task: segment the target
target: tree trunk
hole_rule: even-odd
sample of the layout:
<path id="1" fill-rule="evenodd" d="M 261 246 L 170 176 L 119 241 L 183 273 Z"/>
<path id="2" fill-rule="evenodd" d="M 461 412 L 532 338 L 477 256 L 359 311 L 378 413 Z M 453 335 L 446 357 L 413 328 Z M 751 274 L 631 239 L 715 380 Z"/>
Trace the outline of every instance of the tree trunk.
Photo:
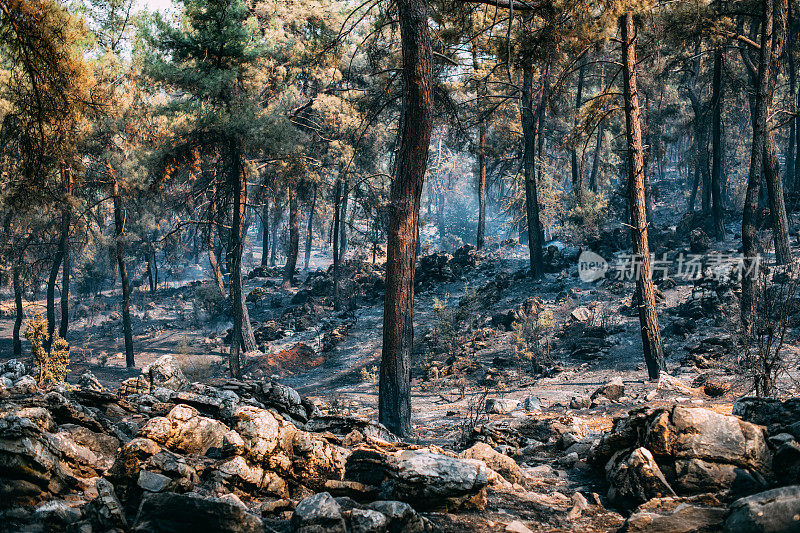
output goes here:
<path id="1" fill-rule="evenodd" d="M 341 311 L 340 278 L 340 256 L 339 252 L 340 230 L 341 221 L 340 216 L 341 212 L 340 207 L 342 192 L 342 182 L 340 178 L 337 178 L 334 188 L 334 214 L 332 238 L 333 256 L 334 299 L 334 311 Z"/>
<path id="2" fill-rule="evenodd" d="M 745 201 L 742 218 L 742 242 L 744 261 L 742 276 L 741 317 L 743 332 L 747 335 L 751 334 L 755 300 L 755 277 L 747 273 L 757 264 L 756 229 L 756 221 L 764 156 L 766 149 L 767 125 L 767 115 L 769 107 L 768 95 L 771 73 L 770 59 L 774 38 L 773 0 L 764 0 L 762 4 L 762 18 L 758 70 L 755 82 L 755 95 L 752 107 L 753 138 L 751 145 L 750 164 Z"/>
<path id="3" fill-rule="evenodd" d="M 533 107 L 533 65 L 527 60 L 523 68 L 523 86 L 521 95 L 523 136 L 523 159 L 529 253 L 531 273 L 534 278 L 543 277 L 544 269 L 541 236 L 541 225 L 539 217 L 539 205 L 535 174 L 536 135 L 538 128 L 536 117 L 540 114 Z M 544 80 L 542 80 L 540 88 L 540 99 L 544 99 Z"/>
<path id="4" fill-rule="evenodd" d="M 307 230 L 307 234 L 305 246 L 304 259 L 304 270 L 307 271 L 309 270 L 311 252 L 313 236 L 313 223 L 318 191 L 318 186 L 315 184 L 313 188 L 313 196 L 309 211 Z"/>
<path id="5" fill-rule="evenodd" d="M 13 356 L 19 358 L 22 354 L 22 347 L 20 335 L 21 326 L 24 318 L 23 297 L 23 290 L 20 275 L 20 266 L 16 264 L 13 268 L 13 285 L 15 304 L 15 320 L 13 330 Z"/>
<path id="6" fill-rule="evenodd" d="M 150 292 L 151 294 L 155 293 L 155 288 L 153 270 L 153 255 L 149 251 L 145 252 L 146 264 L 146 274 L 148 278 Z"/>
<path id="7" fill-rule="evenodd" d="M 63 259 L 62 251 L 63 247 L 60 243 L 50 270 L 47 287 L 47 310 L 46 308 L 48 327 L 48 331 L 45 348 L 48 352 L 53 341 L 55 330 L 55 286 L 62 263 Z M 63 233 L 60 239 L 64 239 Z"/>
<path id="8" fill-rule="evenodd" d="M 432 126 L 433 91 L 432 84 L 432 50 L 429 32 L 426 0 L 398 0 L 403 62 L 403 102 L 402 135 L 391 193 L 389 216 L 383 339 L 379 386 L 379 421 L 395 434 L 406 438 L 411 433 L 410 362 L 413 344 L 413 308 L 415 257 L 420 200 L 427 163 Z"/>
<path id="9" fill-rule="evenodd" d="M 766 137 L 766 149 L 764 163 L 764 172 L 768 199 L 772 220 L 776 262 L 780 265 L 788 264 L 792 261 L 789 243 L 788 228 L 788 222 L 784 198 L 783 183 L 780 177 L 780 168 L 773 131 L 769 130 Z"/>
<path id="10" fill-rule="evenodd" d="M 628 12 L 620 17 L 623 63 L 623 93 L 625 105 L 626 135 L 628 154 L 629 201 L 633 252 L 636 261 L 641 262 L 636 284 L 636 300 L 638 305 L 644 354 L 650 380 L 657 380 L 664 365 L 652 277 L 648 236 L 645 195 L 644 156 L 642 142 L 641 117 L 638 100 L 635 45 L 635 30 L 632 12 Z"/>
<path id="11" fill-rule="evenodd" d="M 216 252 L 217 207 L 217 184 L 216 169 L 214 169 L 214 174 L 212 184 L 209 190 L 209 209 L 207 235 L 207 250 L 210 264 L 216 285 L 223 296 L 225 295 L 224 280 Z"/>
<path id="12" fill-rule="evenodd" d="M 115 225 L 115 253 L 122 286 L 122 315 L 126 360 L 126 364 L 127 368 L 133 368 L 135 365 L 132 334 L 132 329 L 130 311 L 130 287 L 126 264 L 124 260 L 124 245 L 122 240 L 124 233 L 124 219 L 118 181 L 114 178 L 113 189 L 113 201 Z"/>
<path id="13" fill-rule="evenodd" d="M 600 159 L 604 132 L 604 121 L 601 120 L 597 127 L 597 136 L 590 177 L 589 184 L 590 189 L 595 193 L 598 189 L 598 183 Z"/>
<path id="14" fill-rule="evenodd" d="M 722 84 L 722 74 L 723 52 L 721 48 L 715 49 L 712 91 L 712 110 L 713 114 L 712 123 L 712 168 L 711 183 L 713 206 L 712 212 L 715 237 L 717 241 L 724 241 L 725 233 L 723 216 L 724 208 L 722 196 L 722 124 L 721 113 L 723 93 Z"/>
<path id="15" fill-rule="evenodd" d="M 346 255 L 348 242 L 347 242 L 346 219 L 347 215 L 349 192 L 349 183 L 347 179 L 342 182 L 341 211 L 339 219 L 339 260 L 343 261 Z"/>
<path id="16" fill-rule="evenodd" d="M 576 200 L 579 206 L 582 204 L 582 200 L 583 178 L 579 162 L 577 145 L 571 149 L 571 160 L 572 184 Z M 579 74 L 576 93 L 575 110 L 575 114 L 572 126 L 577 127 L 582 101 L 582 96 L 586 66 L 586 61 L 582 61 L 581 65 L 579 69 Z"/>
<path id="17" fill-rule="evenodd" d="M 298 209 L 297 188 L 296 184 L 292 184 L 289 189 L 289 245 L 283 279 L 283 287 L 287 289 L 293 285 L 295 280 L 295 273 L 299 249 L 299 222 Z"/>
<path id="18" fill-rule="evenodd" d="M 792 18 L 794 14 L 789 3 L 787 15 L 787 68 L 789 80 L 789 93 L 790 101 L 795 102 L 797 98 L 796 73 L 796 67 L 793 50 L 794 43 L 794 35 L 792 29 Z M 786 155 L 786 173 L 784 183 L 784 188 L 794 189 L 795 169 L 795 155 L 796 149 L 800 149 L 796 144 L 797 132 L 797 116 L 791 118 L 789 122 L 790 130 Z"/>
<path id="19" fill-rule="evenodd" d="M 63 260 L 62 271 L 61 302 L 60 300 L 61 316 L 59 331 L 59 337 L 66 340 L 69 324 L 69 305 L 71 262 L 69 243 L 69 236 L 71 224 L 71 209 L 68 202 L 62 213 L 62 224 L 61 255 Z M 63 171 L 63 177 L 66 194 L 71 196 L 72 186 L 72 173 L 71 168 L 66 167 Z"/>
<path id="20" fill-rule="evenodd" d="M 479 250 L 484 247 L 485 237 L 486 201 L 485 197 L 486 185 L 486 121 L 483 112 L 483 97 L 485 93 L 485 88 L 483 83 L 477 79 L 480 69 L 480 64 L 478 60 L 475 44 L 473 43 L 471 49 L 472 53 L 473 71 L 476 77 L 476 105 L 478 113 L 478 166 L 477 170 L 478 178 L 478 202 L 479 208 L 476 241 L 476 248 Z"/>
<path id="21" fill-rule="evenodd" d="M 282 214 L 276 198 L 273 209 L 273 216 L 272 223 L 270 228 L 271 232 L 271 243 L 270 258 L 269 262 L 270 266 L 276 266 L 277 252 L 279 248 L 278 243 L 278 230 Z"/>
<path id="22" fill-rule="evenodd" d="M 229 263 L 230 293 L 230 299 L 233 312 L 233 330 L 229 363 L 231 375 L 235 380 L 241 378 L 241 370 L 243 363 L 240 353 L 240 347 L 245 353 L 255 350 L 255 343 L 244 296 L 241 269 L 243 250 L 243 243 L 244 215 L 246 207 L 246 181 L 241 159 L 241 150 L 237 142 L 232 140 L 230 144 L 229 154 L 232 159 L 230 180 L 233 186 L 233 216 L 227 253 Z"/>
<path id="23" fill-rule="evenodd" d="M 261 266 L 264 267 L 268 266 L 268 255 L 270 239 L 269 238 L 269 199 L 265 194 L 264 203 L 262 209 L 262 247 Z"/>

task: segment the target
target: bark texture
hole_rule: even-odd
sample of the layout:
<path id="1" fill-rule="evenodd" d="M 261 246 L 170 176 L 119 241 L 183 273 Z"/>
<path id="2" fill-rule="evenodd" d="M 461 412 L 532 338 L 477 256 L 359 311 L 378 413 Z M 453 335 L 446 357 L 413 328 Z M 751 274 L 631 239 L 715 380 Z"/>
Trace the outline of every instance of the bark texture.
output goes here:
<path id="1" fill-rule="evenodd" d="M 429 32 L 426 0 L 398 0 L 403 62 L 403 103 L 402 134 L 391 191 L 389 215 L 383 338 L 379 385 L 379 421 L 395 434 L 406 437 L 411 433 L 410 362 L 413 343 L 413 307 L 415 256 L 420 200 L 427 163 L 432 126 L 433 91 L 432 84 L 432 50 Z"/>

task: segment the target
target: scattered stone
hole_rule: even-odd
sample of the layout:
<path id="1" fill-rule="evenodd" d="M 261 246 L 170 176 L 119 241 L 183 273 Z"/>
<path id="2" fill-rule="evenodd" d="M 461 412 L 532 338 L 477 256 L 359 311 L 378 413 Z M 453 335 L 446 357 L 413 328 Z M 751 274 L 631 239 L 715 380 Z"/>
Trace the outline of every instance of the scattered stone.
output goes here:
<path id="1" fill-rule="evenodd" d="M 619 400 L 624 394 L 625 388 L 621 377 L 614 377 L 612 380 L 599 388 L 592 394 L 590 399 L 595 402 L 598 398 L 603 397 L 613 402 Z"/>
<path id="2" fill-rule="evenodd" d="M 578 307 L 571 312 L 571 317 L 579 322 L 588 322 L 593 316 L 593 312 L 589 309 L 585 307 Z"/>
<path id="3" fill-rule="evenodd" d="M 702 495 L 693 497 L 676 497 L 654 498 L 637 508 L 635 512 L 627 519 L 621 531 L 627 533 L 692 533 L 703 532 L 712 533 L 720 530 L 727 510 L 713 495 Z"/>
<path id="4" fill-rule="evenodd" d="M 572 409 L 588 409 L 591 405 L 591 400 L 589 396 L 581 395 L 583 396 L 575 396 L 571 398 L 569 406 Z"/>
<path id="5" fill-rule="evenodd" d="M 519 407 L 520 403 L 518 400 L 510 399 L 503 399 L 491 398 L 486 400 L 485 405 L 485 410 L 487 413 L 498 414 L 507 414 L 513 411 Z"/>
<path id="6" fill-rule="evenodd" d="M 533 533 L 533 531 L 526 526 L 519 520 L 514 520 L 506 525 L 505 530 L 508 533 Z"/>
<path id="7" fill-rule="evenodd" d="M 511 458 L 495 450 L 485 443 L 478 443 L 461 453 L 459 457 L 483 461 L 490 468 L 502 476 L 506 480 L 512 483 L 519 483 L 524 477 L 518 464 Z"/>

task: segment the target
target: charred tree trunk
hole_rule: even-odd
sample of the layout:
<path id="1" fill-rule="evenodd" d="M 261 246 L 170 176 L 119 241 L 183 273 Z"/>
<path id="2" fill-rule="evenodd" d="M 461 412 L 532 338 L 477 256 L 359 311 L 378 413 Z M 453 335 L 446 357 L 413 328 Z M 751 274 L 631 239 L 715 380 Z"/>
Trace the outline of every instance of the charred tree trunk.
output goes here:
<path id="1" fill-rule="evenodd" d="M 756 221 L 764 156 L 767 142 L 767 116 L 769 105 L 768 95 L 771 76 L 775 74 L 771 72 L 770 58 L 774 41 L 773 0 L 764 0 L 762 4 L 762 21 L 758 68 L 755 83 L 755 94 L 752 106 L 753 137 L 751 145 L 750 169 L 748 178 L 745 201 L 742 218 L 742 243 L 744 259 L 744 267 L 742 275 L 741 312 L 742 329 L 745 335 L 749 335 L 752 329 L 755 300 L 755 278 L 747 272 L 757 264 L 756 229 Z"/>
<path id="2" fill-rule="evenodd" d="M 24 318 L 23 297 L 23 289 L 20 277 L 20 265 L 14 265 L 12 274 L 15 305 L 15 320 L 13 328 L 13 353 L 14 357 L 20 357 L 22 354 L 22 347 L 20 335 L 21 326 Z"/>
<path id="3" fill-rule="evenodd" d="M 145 252 L 146 266 L 146 274 L 148 279 L 149 285 L 149 289 L 151 294 L 155 293 L 155 289 L 153 267 L 153 254 L 148 251 Z"/>
<path id="4" fill-rule="evenodd" d="M 413 308 L 415 256 L 420 200 L 427 163 L 432 126 L 433 89 L 432 84 L 432 50 L 429 32 L 426 0 L 398 0 L 403 60 L 403 102 L 402 135 L 391 193 L 389 216 L 383 336 L 379 386 L 379 421 L 395 434 L 406 437 L 411 434 L 410 363 L 413 342 Z"/>
<path id="5" fill-rule="evenodd" d="M 664 364 L 652 277 L 648 236 L 645 195 L 644 156 L 642 141 L 641 118 L 638 100 L 635 43 L 635 30 L 632 12 L 628 12 L 620 17 L 623 63 L 623 93 L 625 105 L 626 135 L 628 154 L 629 201 L 632 238 L 634 255 L 641 266 L 636 282 L 636 300 L 638 305 L 644 354 L 650 380 L 658 379 Z"/>
<path id="6" fill-rule="evenodd" d="M 480 64 L 478 60 L 475 46 L 473 42 L 472 51 L 473 72 L 476 77 L 476 105 L 478 113 L 478 159 L 477 174 L 478 202 L 479 208 L 476 241 L 476 248 L 479 250 L 484 247 L 485 237 L 486 201 L 485 195 L 486 189 L 486 121 L 483 111 L 483 97 L 485 93 L 484 83 L 477 79 L 480 69 Z"/>
<path id="7" fill-rule="evenodd" d="M 268 266 L 269 256 L 269 246 L 270 242 L 269 233 L 269 199 L 265 195 L 261 218 L 262 222 L 262 247 L 261 266 L 264 267 Z"/>
<path id="8" fill-rule="evenodd" d="M 583 188 L 583 178 L 579 162 L 578 151 L 577 147 L 573 147 L 571 151 L 571 160 L 572 184 L 576 200 L 579 205 L 582 204 Z M 582 101 L 582 96 L 586 66 L 586 61 L 582 61 L 581 65 L 579 69 L 579 74 L 576 92 L 575 111 L 573 126 L 577 127 Z"/>
<path id="9" fill-rule="evenodd" d="M 598 123 L 597 130 L 597 135 L 593 160 L 589 183 L 589 188 L 595 193 L 598 189 L 598 183 L 600 159 L 602 150 L 602 146 L 604 131 L 604 121 L 602 120 Z"/>
<path id="10" fill-rule="evenodd" d="M 277 199 L 275 200 L 273 211 L 273 216 L 272 223 L 270 228 L 271 232 L 271 243 L 270 258 L 269 262 L 270 266 L 276 266 L 277 252 L 279 248 L 278 243 L 278 230 L 282 214 Z"/>
<path id="11" fill-rule="evenodd" d="M 59 331 L 59 337 L 66 340 L 69 324 L 69 305 L 71 262 L 69 240 L 72 213 L 68 202 L 62 213 L 62 224 L 61 255 L 63 260 L 62 269 L 62 280 L 60 304 L 61 310 L 61 317 Z M 72 186 L 72 173 L 71 168 L 67 167 L 64 171 L 63 177 L 66 194 L 71 196 Z"/>
<path id="12" fill-rule="evenodd" d="M 307 271 L 309 270 L 311 252 L 313 236 L 313 223 L 318 191 L 318 186 L 315 184 L 313 188 L 313 195 L 311 205 L 310 205 L 306 239 L 304 255 L 304 270 Z"/>
<path id="13" fill-rule="evenodd" d="M 243 250 L 243 241 L 244 217 L 246 206 L 246 182 L 241 160 L 242 156 L 240 147 L 236 141 L 230 141 L 229 153 L 232 158 L 230 180 L 233 186 L 233 216 L 227 253 L 229 265 L 230 291 L 230 299 L 233 312 L 233 330 L 229 363 L 231 376 L 236 379 L 241 378 L 241 369 L 243 365 L 240 349 L 246 353 L 255 350 L 255 343 L 244 296 L 241 270 Z"/>
<path id="14" fill-rule="evenodd" d="M 122 315 L 126 360 L 126 368 L 133 368 L 135 365 L 132 334 L 132 329 L 130 311 L 130 287 L 127 269 L 124 259 L 124 246 L 123 242 L 124 228 L 124 219 L 118 181 L 114 177 L 113 190 L 113 201 L 115 225 L 115 253 L 122 286 Z"/>
<path id="15" fill-rule="evenodd" d="M 48 332 L 45 349 L 49 351 L 55 332 L 55 287 L 60 269 L 62 264 L 63 258 L 62 254 L 63 246 L 59 244 L 57 251 L 50 270 L 47 287 L 47 311 Z M 62 234 L 61 239 L 65 238 Z"/>
<path id="16" fill-rule="evenodd" d="M 297 188 L 295 184 L 292 184 L 289 189 L 289 244 L 283 278 L 283 286 L 288 289 L 294 284 L 297 261 L 299 250 L 299 222 L 298 209 Z"/>
<path id="17" fill-rule="evenodd" d="M 789 243 L 788 222 L 784 198 L 783 183 L 780 177 L 780 168 L 773 131 L 769 130 L 766 136 L 766 149 L 764 163 L 764 171 L 768 200 L 772 219 L 775 254 L 777 264 L 782 265 L 790 263 L 792 259 Z"/>
<path id="18" fill-rule="evenodd" d="M 339 248 L 340 226 L 341 222 L 340 217 L 341 212 L 340 207 L 342 192 L 342 182 L 338 177 L 334 187 L 334 215 L 332 236 L 333 258 L 334 297 L 334 311 L 341 311 L 340 276 L 340 259 Z"/>
<path id="19" fill-rule="evenodd" d="M 341 210 L 339 228 L 340 232 L 339 239 L 339 260 L 343 261 L 346 255 L 348 242 L 347 237 L 347 229 L 346 225 L 349 193 L 349 184 L 346 179 L 343 183 L 343 189 L 341 203 Z"/>
<path id="20" fill-rule="evenodd" d="M 711 183 L 713 207 L 712 212 L 715 237 L 717 241 L 724 241 L 725 233 L 723 216 L 724 210 L 722 195 L 722 175 L 723 171 L 722 164 L 722 123 L 721 112 L 723 95 L 722 80 L 723 52 L 721 48 L 717 48 L 715 52 L 714 65 L 712 95 L 712 166 Z"/>
<path id="21" fill-rule="evenodd" d="M 216 252 L 217 207 L 216 180 L 216 174 L 213 178 L 213 183 L 209 191 L 209 209 L 207 235 L 207 249 L 210 265 L 214 276 L 215 282 L 221 294 L 225 295 L 224 280 Z"/>
<path id="22" fill-rule="evenodd" d="M 539 114 L 534 108 L 533 83 L 533 65 L 527 60 L 523 68 L 522 108 L 523 144 L 523 160 L 529 254 L 531 273 L 534 278 L 543 277 L 544 269 L 541 236 L 541 225 L 539 217 L 539 206 L 535 172 L 536 137 L 538 126 L 536 118 Z M 543 92 L 544 80 L 542 80 L 540 91 L 540 99 L 543 99 Z"/>

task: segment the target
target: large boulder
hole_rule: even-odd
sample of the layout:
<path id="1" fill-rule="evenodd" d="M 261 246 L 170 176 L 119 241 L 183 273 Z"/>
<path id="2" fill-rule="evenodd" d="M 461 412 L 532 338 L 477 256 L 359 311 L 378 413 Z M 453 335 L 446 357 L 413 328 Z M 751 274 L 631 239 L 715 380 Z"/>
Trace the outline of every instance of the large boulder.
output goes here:
<path id="1" fill-rule="evenodd" d="M 188 384 L 188 380 L 184 375 L 175 359 L 172 355 L 164 355 L 151 364 L 143 368 L 140 375 L 148 382 L 151 388 L 162 387 L 173 390 L 180 390 Z"/>
<path id="2" fill-rule="evenodd" d="M 736 500 L 730 507 L 729 515 L 725 521 L 724 528 L 725 533 L 790 533 L 800 531 L 800 485 L 796 485 L 774 489 Z"/>
<path id="3" fill-rule="evenodd" d="M 142 499 L 132 531 L 145 532 L 196 533 L 200 531 L 208 531 L 232 533 L 263 533 L 264 527 L 260 518 L 250 512 L 242 505 L 230 500 L 214 498 L 207 498 L 194 494 L 159 493 L 148 494 Z"/>
<path id="4" fill-rule="evenodd" d="M 710 410 L 676 405 L 667 409 L 645 409 L 631 412 L 628 416 L 616 420 L 612 432 L 606 435 L 590 450 L 589 461 L 599 467 L 603 467 L 612 486 L 608 494 L 618 499 L 620 504 L 629 507 L 656 495 L 659 491 L 638 490 L 643 480 L 654 483 L 654 487 L 669 488 L 681 496 L 730 490 L 735 494 L 750 494 L 764 489 L 769 478 L 772 457 L 763 428 L 735 417 L 721 414 Z M 669 495 L 671 491 L 667 490 L 661 495 Z"/>
<path id="5" fill-rule="evenodd" d="M 213 448 L 220 449 L 223 445 L 224 438 L 229 429 L 226 425 L 216 420 L 198 415 L 198 411 L 192 407 L 185 405 L 177 405 L 170 411 L 166 417 L 155 417 L 149 420 L 141 429 L 141 435 L 166 447 L 174 452 L 204 454 Z"/>
<path id="6" fill-rule="evenodd" d="M 420 510 L 437 509 L 454 510 L 462 507 L 482 509 L 485 505 L 485 488 L 489 482 L 490 471 L 482 461 L 454 458 L 441 454 L 420 450 L 408 450 L 386 453 L 363 449 L 354 451 L 347 460 L 345 477 L 350 480 L 380 487 L 381 498 L 406 502 Z"/>

